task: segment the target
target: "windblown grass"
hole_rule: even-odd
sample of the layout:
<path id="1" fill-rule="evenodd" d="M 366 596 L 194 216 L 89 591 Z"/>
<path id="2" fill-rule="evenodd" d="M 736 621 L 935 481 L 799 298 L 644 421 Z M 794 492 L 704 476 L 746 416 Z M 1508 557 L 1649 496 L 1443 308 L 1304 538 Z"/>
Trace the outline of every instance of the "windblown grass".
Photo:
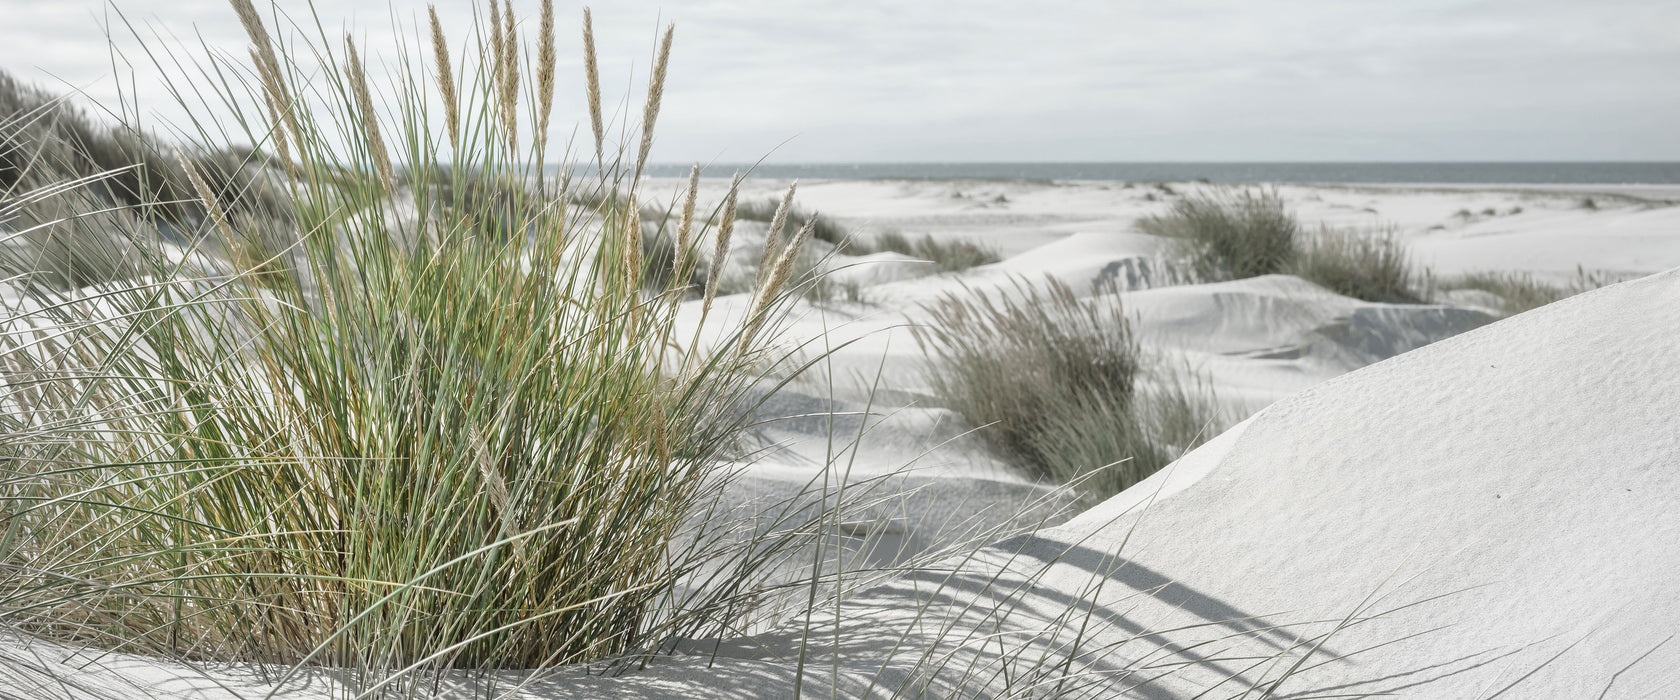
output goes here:
<path id="1" fill-rule="evenodd" d="M 874 247 L 879 251 L 889 251 L 932 262 L 942 272 L 954 272 L 1001 261 L 1001 256 L 995 248 L 967 239 L 942 241 L 928 234 L 914 240 L 895 230 L 878 235 Z"/>
<path id="2" fill-rule="evenodd" d="M 1296 256 L 1299 225 L 1275 190 L 1234 190 L 1210 190 L 1177 199 L 1166 214 L 1143 217 L 1136 225 L 1146 233 L 1179 241 L 1183 255 L 1192 261 L 1202 279 L 1236 279 L 1283 272 Z"/>
<path id="3" fill-rule="evenodd" d="M 1574 279 L 1560 283 L 1543 280 L 1529 273 L 1494 271 L 1473 272 L 1437 282 L 1437 288 L 1444 291 L 1474 289 L 1489 292 L 1499 297 L 1501 314 L 1512 316 L 1588 291 L 1619 281 L 1615 276 L 1600 272 L 1590 273 L 1578 266 Z"/>
<path id="4" fill-rule="evenodd" d="M 1145 388 L 1145 361 L 1116 294 L 1082 301 L 1065 283 L 1052 279 L 1037 285 L 1017 280 L 1012 288 L 991 292 L 979 290 L 948 294 L 926 308 L 928 323 L 913 327 L 916 339 L 928 356 L 925 377 L 938 400 L 984 432 L 996 446 L 1039 477 L 1058 483 L 1080 481 L 1088 492 L 1099 498 L 1116 493 L 1154 472 L 1191 447 L 1215 419 L 1213 404 L 1205 395 L 1183 387 Z"/>
<path id="5" fill-rule="evenodd" d="M 230 145 L 213 148 L 172 149 L 130 127 L 102 125 L 71 104 L 0 71 L 0 198 L 7 202 L 6 240 L 0 253 L 0 276 L 26 275 L 36 282 L 68 288 L 133 277 L 143 272 L 143 249 L 156 251 L 159 245 L 184 243 L 183 232 L 210 217 L 199 197 L 201 190 L 214 195 L 223 216 L 232 220 L 286 218 L 292 213 L 271 180 L 253 165 L 258 154 L 248 146 Z M 221 241 L 229 258 L 268 244 L 243 238 Z M 102 251 L 98 254 L 82 254 L 89 248 Z"/>
<path id="6" fill-rule="evenodd" d="M 1286 271 L 1339 294 L 1368 301 L 1391 303 L 1423 303 L 1424 295 L 1418 290 L 1419 280 L 1404 244 L 1393 229 L 1366 232 L 1332 228 L 1325 226 L 1308 236 Z"/>
<path id="7" fill-rule="evenodd" d="M 587 183 L 545 178 L 543 138 L 518 133 L 548 119 L 551 83 L 517 88 L 520 60 L 510 8 L 489 41 L 457 63 L 439 26 L 427 55 L 456 70 L 428 77 L 410 57 L 385 84 L 366 74 L 351 42 L 275 43 L 249 0 L 233 1 L 253 44 L 254 67 L 218 62 L 205 73 L 246 76 L 244 82 L 200 81 L 232 110 L 247 142 L 284 151 L 248 150 L 243 167 L 276 184 L 272 216 L 240 216 L 241 203 L 182 160 L 190 190 L 123 189 L 121 168 L 95 172 L 71 151 L 31 147 L 52 136 L 28 117 L 1 122 L 4 142 L 31 153 L 0 210 L 9 238 L 57 242 L 85 275 L 22 253 L 11 259 L 37 265 L 9 281 L 18 294 L 0 329 L 0 497 L 0 616 L 7 630 L 61 642 L 177 658 L 343 667 L 370 693 L 424 670 L 527 668 L 655 650 L 669 637 L 724 634 L 752 606 L 776 552 L 810 535 L 804 520 L 740 544 L 730 521 L 696 520 L 731 476 L 719 468 L 781 359 L 767 349 L 790 299 L 788 270 L 811 226 L 783 246 L 747 317 L 711 352 L 675 331 L 685 284 L 649 282 L 636 177 L 647 156 L 645 137 L 633 163 L 613 162 Z M 195 199 L 200 216 L 183 215 L 179 249 L 170 249 L 145 217 L 167 197 Z M 466 79 L 443 90 L 447 139 L 426 120 L 426 92 L 453 73 Z M 698 258 L 685 248 L 660 262 L 684 280 Z M 219 126 L 196 123 L 204 152 L 215 152 Z M 643 122 L 652 128 L 663 71 L 656 72 Z M 581 187 L 598 205 L 574 206 L 567 192 Z M 696 588 L 680 585 L 702 574 L 724 583 Z M 130 206 L 106 207 L 113 191 L 138 200 Z M 698 232 L 680 231 L 674 239 L 691 248 Z M 731 227 L 732 191 L 720 226 Z"/>
<path id="8" fill-rule="evenodd" d="M 1230 280 L 1269 274 L 1293 274 L 1339 294 L 1369 301 L 1388 303 L 1421 303 L 1427 295 L 1419 289 L 1420 278 L 1401 239 L 1391 230 L 1364 232 L 1322 226 L 1317 232 L 1305 233 L 1276 190 L 1216 190 L 1179 198 L 1167 213 L 1143 218 L 1136 223 L 1143 232 L 1177 241 L 1180 255 L 1192 263 L 1201 279 Z"/>

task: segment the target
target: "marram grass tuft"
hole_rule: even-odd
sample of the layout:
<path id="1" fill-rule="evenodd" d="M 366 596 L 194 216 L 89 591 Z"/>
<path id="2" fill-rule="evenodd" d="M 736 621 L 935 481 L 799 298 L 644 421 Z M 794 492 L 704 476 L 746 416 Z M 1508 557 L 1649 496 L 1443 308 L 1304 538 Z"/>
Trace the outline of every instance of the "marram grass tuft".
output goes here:
<path id="1" fill-rule="evenodd" d="M 421 53 L 397 60 L 388 79 L 373 75 L 350 39 L 276 42 L 250 0 L 232 0 L 252 43 L 252 66 L 216 59 L 201 80 L 174 75 L 176 97 L 230 106 L 249 148 L 234 178 L 206 179 L 191 156 L 152 159 L 153 182 L 116 190 L 133 167 L 89 173 L 61 149 L 37 147 L 28 178 L 13 178 L 0 200 L 10 292 L 0 334 L 0 616 L 8 632 L 99 648 L 188 659 L 333 666 L 360 673 L 366 688 L 421 670 L 528 668 L 648 651 L 673 634 L 721 634 L 731 628 L 771 545 L 734 546 L 726 526 L 695 519 L 731 476 L 721 468 L 762 389 L 770 337 L 792 294 L 761 288 L 752 317 L 710 352 L 676 331 L 685 284 L 649 289 L 642 278 L 637 178 L 651 142 L 645 134 L 628 168 L 598 152 L 596 175 L 555 177 L 542 168 L 554 65 L 548 4 L 536 44 L 537 79 L 519 91 L 521 53 L 511 9 L 493 15 L 492 41 L 452 60 L 448 36 L 433 18 Z M 0 122 L 0 138 L 15 146 L 56 132 L 31 127 L 47 107 Z M 196 122 L 182 153 L 209 153 L 228 144 L 217 124 Z M 700 265 L 690 194 L 674 265 Z M 665 32 L 643 122 L 653 125 L 673 34 Z M 734 570 L 714 595 L 679 586 L 686 576 Z M 602 134 L 592 51 L 587 79 L 596 149 Z M 257 190 L 277 209 L 259 214 L 243 203 Z M 716 253 L 727 253 L 730 191 Z M 153 144 L 143 133 L 122 131 L 123 143 Z"/>

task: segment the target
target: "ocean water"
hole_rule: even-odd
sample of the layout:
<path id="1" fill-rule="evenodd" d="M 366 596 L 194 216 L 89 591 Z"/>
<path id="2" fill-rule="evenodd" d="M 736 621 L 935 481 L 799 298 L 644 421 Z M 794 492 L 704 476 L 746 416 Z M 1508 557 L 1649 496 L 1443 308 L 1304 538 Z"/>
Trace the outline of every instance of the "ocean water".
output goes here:
<path id="1" fill-rule="evenodd" d="M 775 179 L 937 179 L 1171 181 L 1204 180 L 1217 183 L 1428 183 L 1455 184 L 1680 184 L 1680 162 L 1351 162 L 1199 163 L 837 163 L 749 164 L 716 163 L 703 166 L 708 176 L 727 177 L 731 172 L 752 170 L 748 176 Z M 656 177 L 687 177 L 691 164 L 653 164 L 648 173 Z"/>

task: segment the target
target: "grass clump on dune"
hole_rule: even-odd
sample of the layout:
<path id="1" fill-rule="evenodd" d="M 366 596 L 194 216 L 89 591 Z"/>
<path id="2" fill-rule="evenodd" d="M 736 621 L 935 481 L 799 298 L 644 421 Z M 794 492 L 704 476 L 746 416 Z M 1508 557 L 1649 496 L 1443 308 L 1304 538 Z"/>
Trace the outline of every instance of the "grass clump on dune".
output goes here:
<path id="1" fill-rule="evenodd" d="M 1145 233 L 1179 241 L 1184 255 L 1194 263 L 1199 274 L 1205 279 L 1236 279 L 1284 272 L 1295 256 L 1299 225 L 1275 190 L 1243 191 L 1214 190 L 1177 199 L 1167 213 L 1145 217 L 1136 223 Z"/>
<path id="2" fill-rule="evenodd" d="M 1185 387 L 1146 388 L 1145 361 L 1116 294 L 1080 300 L 1066 284 L 1052 278 L 1039 285 L 1017 280 L 1013 287 L 990 292 L 979 290 L 948 294 L 924 308 L 929 321 L 912 329 L 929 360 L 924 374 L 938 402 L 964 416 L 999 448 L 1041 478 L 1061 483 L 1083 480 L 1084 490 L 1099 498 L 1116 493 L 1156 471 L 1192 446 L 1216 418 L 1211 400 Z"/>
<path id="3" fill-rule="evenodd" d="M 1312 233 L 1305 233 L 1276 190 L 1216 190 L 1184 197 L 1176 201 L 1167 213 L 1140 218 L 1136 225 L 1146 233 L 1171 239 L 1178 244 L 1179 254 L 1191 261 L 1201 279 L 1228 280 L 1271 274 L 1294 274 L 1336 293 L 1368 301 L 1388 303 L 1421 303 L 1425 296 L 1418 288 L 1418 278 L 1403 243 L 1393 231 L 1358 232 L 1325 226 Z"/>
<path id="4" fill-rule="evenodd" d="M 1425 297 L 1417 289 L 1417 279 L 1407 249 L 1393 230 L 1359 232 L 1325 226 L 1308 236 L 1288 267 L 1288 272 L 1339 294 L 1368 301 L 1391 303 L 1423 303 Z"/>
<path id="5" fill-rule="evenodd" d="M 983 265 L 999 262 L 1002 258 L 996 249 L 970 240 L 960 240 L 942 241 L 929 234 L 914 239 L 894 230 L 877 235 L 875 247 L 878 251 L 894 252 L 934 263 L 940 272 L 956 272 Z"/>
<path id="6" fill-rule="evenodd" d="M 1561 283 L 1545 281 L 1529 273 L 1493 271 L 1473 272 L 1440 281 L 1436 284 L 1441 291 L 1463 290 L 1468 289 L 1485 291 L 1500 297 L 1499 311 L 1506 316 L 1513 316 L 1588 291 L 1616 282 L 1614 276 L 1602 273 L 1589 273 L 1578 266 L 1574 279 Z"/>
<path id="7" fill-rule="evenodd" d="M 246 76 L 246 82 L 209 82 L 246 130 L 250 167 L 275 181 L 283 215 L 244 218 L 188 157 L 179 160 L 201 216 L 183 216 L 180 249 L 171 250 L 147 215 L 163 194 L 144 187 L 125 208 L 124 189 L 59 152 L 42 152 L 0 202 L 8 240 L 44 237 L 102 275 L 95 287 L 67 288 L 53 275 L 27 270 L 14 277 L 0 338 L 0 619 L 5 633 L 172 658 L 344 667 L 369 693 L 420 670 L 526 668 L 642 652 L 674 636 L 723 635 L 746 613 L 776 542 L 729 546 L 730 524 L 693 520 L 730 478 L 713 465 L 732 453 L 759 387 L 780 357 L 766 349 L 789 300 L 788 272 L 811 229 L 780 245 L 745 317 L 713 352 L 674 332 L 685 284 L 648 285 L 638 189 L 673 34 L 665 32 L 642 120 L 643 148 L 633 159 L 605 159 L 599 110 L 592 111 L 599 179 L 552 182 L 543 173 L 555 58 L 548 4 L 532 51 L 516 39 L 513 14 L 493 18 L 488 41 L 458 61 L 434 15 L 429 56 L 398 63 L 390 84 L 375 83 L 349 37 L 330 46 L 273 42 L 250 0 L 233 1 L 252 42 L 252 66 L 222 61 L 204 70 Z M 689 280 L 699 234 L 690 196 L 673 239 L 670 279 Z M 27 118 L 0 122 L 5 142 L 26 149 L 41 135 Z M 734 190 L 725 198 L 714 260 L 728 253 Z M 277 243 L 258 256 L 227 254 L 254 238 Z M 723 584 L 702 590 L 680 585 L 703 570 Z M 49 204 L 67 213 L 43 224 L 24 215 Z M 197 123 L 202 149 L 218 144 L 219 126 Z M 585 72 L 592 106 L 600 103 L 592 53 Z M 520 93 L 521 53 L 539 70 Z M 572 205 L 568 192 L 595 191 L 595 207 Z M 7 259 L 21 266 L 40 259 L 15 246 Z M 428 92 L 444 107 L 427 121 Z"/>
<path id="8" fill-rule="evenodd" d="M 224 216 L 238 220 L 287 217 L 290 213 L 268 179 L 253 166 L 255 151 L 243 145 L 176 150 L 123 125 L 103 126 L 69 103 L 0 71 L 0 192 L 7 199 L 4 241 L 0 241 L 0 277 L 26 275 L 35 282 L 70 288 L 134 276 L 144 267 L 145 249 L 156 251 L 161 243 L 182 244 L 184 231 L 204 221 L 208 213 L 195 196 L 199 186 L 216 195 Z M 236 241 L 240 250 L 252 249 L 252 240 Z M 100 255 L 84 255 L 80 248 L 99 248 Z"/>

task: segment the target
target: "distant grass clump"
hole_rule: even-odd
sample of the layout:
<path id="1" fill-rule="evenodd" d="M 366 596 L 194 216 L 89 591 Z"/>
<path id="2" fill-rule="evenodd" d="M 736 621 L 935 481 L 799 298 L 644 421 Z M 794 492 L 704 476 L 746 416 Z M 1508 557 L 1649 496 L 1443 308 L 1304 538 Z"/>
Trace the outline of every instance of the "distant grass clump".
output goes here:
<path id="1" fill-rule="evenodd" d="M 1312 233 L 1303 232 L 1300 224 L 1274 190 L 1232 192 L 1223 190 L 1189 196 L 1177 201 L 1167 213 L 1143 218 L 1136 223 L 1143 232 L 1176 240 L 1180 254 L 1189 260 L 1203 279 L 1228 280 L 1271 274 L 1293 274 L 1342 295 L 1369 301 L 1388 303 L 1421 303 L 1426 295 L 1416 287 L 1420 281 L 1402 241 L 1393 230 L 1362 232 L 1323 227 Z"/>
<path id="2" fill-rule="evenodd" d="M 786 220 L 797 222 L 815 221 L 811 237 L 835 245 L 841 252 L 854 253 L 869 253 L 858 241 L 853 241 L 845 228 L 829 217 L 819 214 L 814 215 L 794 205 L 783 215 Z M 764 200 L 758 201 L 746 200 L 737 204 L 736 217 L 742 220 L 765 222 L 773 222 L 782 204 L 776 200 Z"/>
<path id="3" fill-rule="evenodd" d="M 1083 480 L 1082 487 L 1097 499 L 1116 493 L 1151 474 L 1194 445 L 1197 435 L 1212 423 L 1215 414 L 1210 398 L 1180 387 L 1157 391 L 1143 387 L 1144 360 L 1116 294 L 1081 301 L 1065 283 L 1052 279 L 1040 285 L 1017 280 L 1013 287 L 990 293 L 978 290 L 947 294 L 926 308 L 928 323 L 914 327 L 915 338 L 929 357 L 924 376 L 941 404 L 964 416 L 999 448 L 1038 477 L 1060 483 Z"/>
<path id="4" fill-rule="evenodd" d="M 1482 290 L 1498 296 L 1500 300 L 1500 312 L 1506 316 L 1513 316 L 1575 295 L 1617 282 L 1614 276 L 1603 273 L 1590 273 L 1578 266 L 1574 280 L 1562 283 L 1545 281 L 1529 273 L 1521 272 L 1491 271 L 1473 272 L 1437 282 L 1437 288 L 1446 291 L 1464 289 Z"/>
<path id="5" fill-rule="evenodd" d="M 141 270 L 144 246 L 155 250 L 159 243 L 184 243 L 183 232 L 206 221 L 209 214 L 196 197 L 200 187 L 217 197 L 222 215 L 236 224 L 290 216 L 291 210 L 259 167 L 255 150 L 245 145 L 177 149 L 165 147 L 143 133 L 122 125 L 105 127 L 62 98 L 23 83 L 0 70 L 0 187 L 10 234 L 0 244 L 10 254 L 0 257 L 0 278 L 26 274 L 32 281 L 70 288 L 134 276 Z M 259 242 L 245 236 L 224 243 L 229 258 L 287 242 Z M 77 248 L 96 244 L 105 254 L 83 256 Z M 56 192 L 55 196 L 21 196 L 27 192 Z"/>
<path id="6" fill-rule="evenodd" d="M 941 272 L 954 272 L 1001 261 L 1001 254 L 994 248 L 967 239 L 944 241 L 935 238 L 930 234 L 925 234 L 919 238 L 913 239 L 895 231 L 888 231 L 876 237 L 875 248 L 880 251 L 894 252 L 934 263 Z"/>
<path id="7" fill-rule="evenodd" d="M 1417 289 L 1417 278 L 1406 248 L 1392 229 L 1372 232 L 1359 232 L 1322 226 L 1319 231 L 1307 237 L 1287 268 L 1288 272 L 1342 295 L 1364 300 L 1387 303 L 1424 303 L 1424 296 Z"/>
<path id="8" fill-rule="evenodd" d="M 457 63 L 434 14 L 427 70 L 399 61 L 390 84 L 376 91 L 350 36 L 334 47 L 274 43 L 250 0 L 233 2 L 252 43 L 252 67 L 213 57 L 207 74 L 251 76 L 248 83 L 208 80 L 185 89 L 235 112 L 253 181 L 274 181 L 274 216 L 240 217 L 238 201 L 199 160 L 178 157 L 186 192 L 123 183 L 124 169 L 90 177 L 86 161 L 37 127 L 39 110 L 0 119 L 15 177 L 0 194 L 10 292 L 0 335 L 0 634 L 183 659 L 336 666 L 365 697 L 382 697 L 421 671 L 527 668 L 646 652 L 673 638 L 724 635 L 752 610 L 778 544 L 757 539 L 737 548 L 728 519 L 695 523 L 730 478 L 716 463 L 732 454 L 768 372 L 786 358 L 769 349 L 809 227 L 774 248 L 743 319 L 710 351 L 677 334 L 677 312 L 698 259 L 692 190 L 671 236 L 668 283 L 650 283 L 638 184 L 648 154 L 673 35 L 664 32 L 641 121 L 642 147 L 633 157 L 604 155 L 593 50 L 585 58 L 599 179 L 548 181 L 543 169 L 555 58 L 550 5 L 523 62 L 512 13 L 492 18 L 488 41 Z M 99 276 L 62 279 L 27 244 L 33 235 Z M 735 190 L 725 195 L 712 259 L 728 254 Z M 254 239 L 284 243 L 259 255 L 231 255 Z M 193 123 L 202 144 L 226 138 L 215 123 Z M 158 224 L 148 217 L 173 205 L 164 196 L 193 200 Z M 162 226 L 180 226 L 178 251 L 165 247 Z M 702 294 L 707 309 L 718 291 L 712 274 Z M 424 119 L 433 89 L 443 112 Z M 521 93 L 520 65 L 538 67 Z M 684 587 L 703 572 L 716 586 Z M 581 207 L 567 193 L 592 192 Z M 63 212 L 38 222 L 31 211 Z M 174 150 L 141 140 L 150 153 Z"/>
<path id="9" fill-rule="evenodd" d="M 1240 191 L 1217 190 L 1177 199 L 1167 213 L 1145 217 L 1136 223 L 1145 233 L 1176 240 L 1204 279 L 1236 279 L 1284 272 L 1296 255 L 1296 240 L 1300 227 L 1294 216 L 1287 210 L 1281 197 L 1274 190 Z"/>

